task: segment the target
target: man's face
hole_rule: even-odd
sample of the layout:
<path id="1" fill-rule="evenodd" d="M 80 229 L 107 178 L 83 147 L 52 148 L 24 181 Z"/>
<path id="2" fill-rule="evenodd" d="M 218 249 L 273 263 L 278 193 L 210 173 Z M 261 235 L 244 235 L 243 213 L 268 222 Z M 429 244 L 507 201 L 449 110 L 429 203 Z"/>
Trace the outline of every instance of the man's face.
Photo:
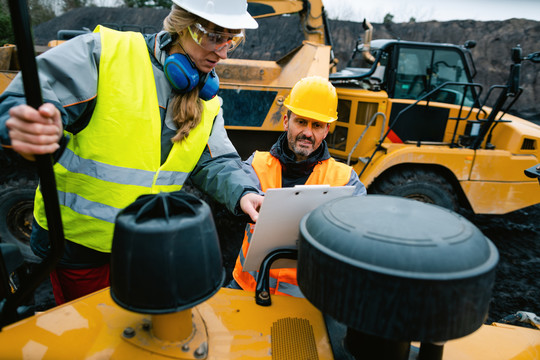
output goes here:
<path id="1" fill-rule="evenodd" d="M 296 157 L 296 161 L 300 161 L 304 160 L 319 147 L 328 134 L 329 124 L 324 122 L 314 120 L 300 117 L 291 112 L 290 119 L 286 114 L 284 117 L 284 127 L 287 132 L 288 145 L 289 149 L 295 153 Z"/>

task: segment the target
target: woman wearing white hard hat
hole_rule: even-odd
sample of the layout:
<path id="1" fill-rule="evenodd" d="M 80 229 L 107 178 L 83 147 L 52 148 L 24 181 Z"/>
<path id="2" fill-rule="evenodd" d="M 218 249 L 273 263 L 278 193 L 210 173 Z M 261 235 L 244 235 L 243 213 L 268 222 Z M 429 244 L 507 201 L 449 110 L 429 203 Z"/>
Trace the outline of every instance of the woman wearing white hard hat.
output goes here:
<path id="1" fill-rule="evenodd" d="M 170 56 L 164 62 L 165 72 L 170 82 L 177 91 L 186 92 L 196 84 L 205 81 L 203 85 L 198 86 L 200 95 L 197 90 L 186 96 L 177 96 L 174 102 L 175 114 L 175 122 L 179 124 L 180 132 L 175 136 L 180 139 L 192 124 L 185 124 L 185 120 L 181 118 L 185 110 L 190 116 L 197 117 L 196 100 L 201 94 L 204 99 L 215 95 L 219 83 L 215 74 L 214 69 L 218 62 L 227 57 L 227 53 L 235 49 L 244 39 L 244 28 L 257 28 L 257 24 L 247 11 L 247 2 L 243 0 L 216 1 L 184 0 L 173 0 L 174 4 L 170 13 L 164 21 L 164 28 L 171 37 L 171 43 L 166 45 L 169 49 Z M 206 75 L 200 76 L 201 72 Z"/>
<path id="2" fill-rule="evenodd" d="M 109 285 L 109 261 L 116 214 L 141 195 L 180 190 L 188 177 L 198 187 L 235 212 L 243 211 L 256 221 L 262 200 L 256 185 L 241 171 L 240 160 L 225 131 L 217 93 L 219 82 L 214 70 L 217 63 L 242 42 L 244 28 L 256 28 L 257 24 L 247 11 L 247 0 L 212 1 L 190 0 L 174 0 L 174 6 L 164 22 L 164 31 L 150 35 L 112 30 L 99 25 L 93 33 L 79 36 L 40 55 L 37 60 L 44 104 L 37 110 L 26 105 L 21 77 L 17 77 L 0 97 L 0 142 L 3 147 L 11 148 L 29 161 L 39 154 L 54 154 L 54 167 L 66 242 L 64 255 L 51 275 L 54 295 L 58 304 L 80 297 Z M 34 217 L 30 247 L 38 257 L 46 257 L 49 247 L 48 230 L 41 193 L 38 188 L 34 204 Z"/>

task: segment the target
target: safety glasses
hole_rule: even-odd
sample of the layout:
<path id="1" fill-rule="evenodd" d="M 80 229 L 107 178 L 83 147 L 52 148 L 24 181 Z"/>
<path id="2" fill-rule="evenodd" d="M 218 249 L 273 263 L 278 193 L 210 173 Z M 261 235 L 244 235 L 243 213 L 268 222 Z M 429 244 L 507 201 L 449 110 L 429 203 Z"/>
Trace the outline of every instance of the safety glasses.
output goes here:
<path id="1" fill-rule="evenodd" d="M 243 30 L 239 33 L 233 33 L 214 31 L 210 31 L 206 29 L 199 23 L 195 23 L 188 27 L 189 32 L 196 43 L 208 51 L 220 51 L 224 48 L 227 48 L 227 52 L 230 52 L 236 48 L 244 39 L 244 34 Z"/>

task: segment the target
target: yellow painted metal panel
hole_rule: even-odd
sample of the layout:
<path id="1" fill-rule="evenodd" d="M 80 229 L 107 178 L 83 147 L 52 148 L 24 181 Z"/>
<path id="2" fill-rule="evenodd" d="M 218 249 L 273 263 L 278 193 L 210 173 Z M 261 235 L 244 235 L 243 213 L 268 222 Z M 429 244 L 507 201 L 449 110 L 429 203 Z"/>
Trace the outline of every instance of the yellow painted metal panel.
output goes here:
<path id="1" fill-rule="evenodd" d="M 216 67 L 216 71 L 220 79 L 220 87 L 227 88 L 231 86 L 237 86 L 242 85 L 242 89 L 246 86 L 254 85 L 270 87 L 281 87 L 292 88 L 297 81 L 307 76 L 312 76 L 316 75 L 328 78 L 330 58 L 330 46 L 318 44 L 312 42 L 304 41 L 301 46 L 296 48 L 277 61 L 267 61 L 243 59 L 226 59 L 221 61 Z"/>
<path id="2" fill-rule="evenodd" d="M 470 180 L 485 181 L 502 181 L 507 182 L 511 181 L 524 182 L 533 181 L 524 174 L 524 170 L 537 164 L 540 160 L 535 155 L 515 155 L 505 150 L 489 150 L 479 149 L 476 153 L 474 164 L 471 171 Z"/>
<path id="3" fill-rule="evenodd" d="M 540 187 L 535 178 L 534 181 L 522 182 L 512 182 L 462 181 L 461 185 L 475 213 L 486 214 L 503 214 L 540 203 Z"/>
<path id="4" fill-rule="evenodd" d="M 261 18 L 283 14 L 288 14 L 296 12 L 300 12 L 303 9 L 304 5 L 302 1 L 292 0 L 287 1 L 277 0 L 248 0 L 248 3 L 253 3 L 265 5 L 273 9 L 268 14 L 258 15 L 254 15 L 255 18 Z"/>
<path id="5" fill-rule="evenodd" d="M 362 175 L 360 179 L 366 186 L 372 183 L 375 178 L 386 170 L 396 165 L 405 164 L 416 164 L 439 165 L 446 168 L 452 172 L 458 180 L 467 180 L 474 160 L 474 150 L 468 149 L 461 149 L 451 148 L 447 146 L 423 145 L 420 147 L 408 144 L 385 144 L 386 153 L 379 151 Z M 361 170 L 364 164 L 359 162 L 354 167 L 357 172 Z"/>
<path id="6" fill-rule="evenodd" d="M 540 126 L 529 121 L 510 115 L 505 115 L 503 119 L 513 121 L 510 123 L 502 122 L 495 126 L 490 142 L 494 145 L 496 149 L 505 149 L 513 153 L 535 153 L 538 157 L 540 153 Z M 526 150 L 521 149 L 523 142 L 525 138 L 531 139 L 537 144 L 535 149 Z"/>
<path id="7" fill-rule="evenodd" d="M 17 75 L 18 71 L 0 71 L 0 93 L 4 92 L 4 91 L 11 82 L 16 75 Z"/>
<path id="8" fill-rule="evenodd" d="M 143 347 L 123 338 L 122 334 L 127 327 L 131 327 L 136 323 L 150 322 L 150 315 L 138 314 L 122 309 L 113 302 L 108 289 L 106 289 L 6 327 L 0 333 L 0 341 L 1 357 L 8 359 L 105 359 L 164 359 L 179 358 L 177 354 L 183 350 L 174 343 L 164 343 L 159 351 L 153 352 L 151 346 Z M 333 359 L 330 345 L 321 313 L 304 299 L 276 296 L 272 296 L 272 304 L 269 308 L 256 305 L 253 292 L 223 288 L 210 299 L 194 308 L 203 319 L 208 337 L 208 359 L 271 359 L 271 329 L 281 318 L 307 319 L 312 328 L 319 359 Z M 162 355 L 165 347 L 172 347 L 169 356 Z M 188 349 L 185 358 L 192 358 L 194 349 Z"/>
<path id="9" fill-rule="evenodd" d="M 351 107 L 349 117 L 345 123 L 341 117 L 335 124 L 336 127 L 347 128 L 345 150 L 329 149 L 331 155 L 338 158 L 347 159 L 354 148 L 354 152 L 351 155 L 351 159 L 355 159 L 362 157 L 370 156 L 384 133 L 388 124 L 388 120 L 385 115 L 384 117 L 379 115 L 376 119 L 373 125 L 366 130 L 366 126 L 371 119 L 363 119 L 365 124 L 356 124 L 355 120 L 358 118 L 358 104 L 365 103 L 377 104 L 377 108 L 376 112 L 380 112 L 386 115 L 387 109 L 388 97 L 386 91 L 375 92 L 364 90 L 341 88 L 337 88 L 339 101 L 350 101 Z"/>
<path id="10" fill-rule="evenodd" d="M 451 360 L 455 359 L 466 360 L 476 360 L 480 359 L 499 360 L 534 360 L 540 358 L 540 331 L 538 330 L 496 323 L 492 325 L 484 325 L 477 331 L 472 334 L 462 338 L 450 341 L 444 345 L 443 360 Z"/>
<path id="11" fill-rule="evenodd" d="M 442 108 L 449 108 L 449 118 L 447 122 L 443 139 L 443 142 L 449 142 L 459 143 L 459 136 L 464 134 L 467 126 L 468 120 L 472 120 L 476 121 L 479 110 L 476 108 L 471 110 L 471 108 L 467 107 L 463 107 L 460 112 L 460 105 L 440 104 Z M 478 116 L 479 119 L 481 119 L 486 115 L 481 112 Z M 457 124 L 457 130 L 456 127 L 456 122 Z M 434 105 L 433 103 L 430 105 Z"/>
<path id="12" fill-rule="evenodd" d="M 123 333 L 128 326 L 136 331 L 142 331 L 140 327 L 133 326 L 134 323 L 151 324 L 151 316 L 131 312 L 118 307 L 110 297 L 109 289 L 103 290 L 6 327 L 0 333 L 0 357 L 4 359 L 131 359 L 192 359 L 197 358 L 216 359 L 272 359 L 272 328 L 285 324 L 307 325 L 313 336 L 311 343 L 316 345 L 317 359 L 333 359 L 331 348 L 321 313 L 304 299 L 279 296 L 272 296 L 273 303 L 269 308 L 255 305 L 253 292 L 229 289 L 222 289 L 213 297 L 193 309 L 195 316 L 203 320 L 194 322 L 194 331 L 205 331 L 208 341 L 206 357 L 196 357 L 188 339 L 184 342 L 156 341 L 147 334 L 137 343 L 136 334 L 131 338 L 124 338 Z M 538 359 L 540 355 L 540 330 L 495 323 L 491 325 L 484 325 L 477 331 L 463 338 L 448 341 L 444 346 L 443 360 L 529 360 Z M 293 336 L 290 343 L 294 345 L 298 338 Z"/>

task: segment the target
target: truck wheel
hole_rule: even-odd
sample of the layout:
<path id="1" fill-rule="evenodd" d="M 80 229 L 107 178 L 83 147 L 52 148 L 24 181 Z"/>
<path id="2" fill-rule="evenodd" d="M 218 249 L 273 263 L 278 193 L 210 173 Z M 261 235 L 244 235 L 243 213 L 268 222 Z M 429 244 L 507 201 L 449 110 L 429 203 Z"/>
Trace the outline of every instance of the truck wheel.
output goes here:
<path id="1" fill-rule="evenodd" d="M 458 199 L 451 184 L 448 183 L 444 177 L 432 171 L 418 168 L 413 169 L 395 170 L 385 175 L 380 179 L 376 181 L 370 189 L 370 193 L 398 196 L 433 204 L 447 208 L 454 211 L 458 211 Z"/>
<path id="2" fill-rule="evenodd" d="M 33 215 L 33 201 L 37 185 L 37 181 L 31 180 L 20 180 L 14 181 L 12 180 L 8 182 L 0 185 L 0 241 L 6 243 L 12 243 L 17 245 L 26 261 L 35 263 L 41 261 L 32 251 L 29 244 Z"/>

